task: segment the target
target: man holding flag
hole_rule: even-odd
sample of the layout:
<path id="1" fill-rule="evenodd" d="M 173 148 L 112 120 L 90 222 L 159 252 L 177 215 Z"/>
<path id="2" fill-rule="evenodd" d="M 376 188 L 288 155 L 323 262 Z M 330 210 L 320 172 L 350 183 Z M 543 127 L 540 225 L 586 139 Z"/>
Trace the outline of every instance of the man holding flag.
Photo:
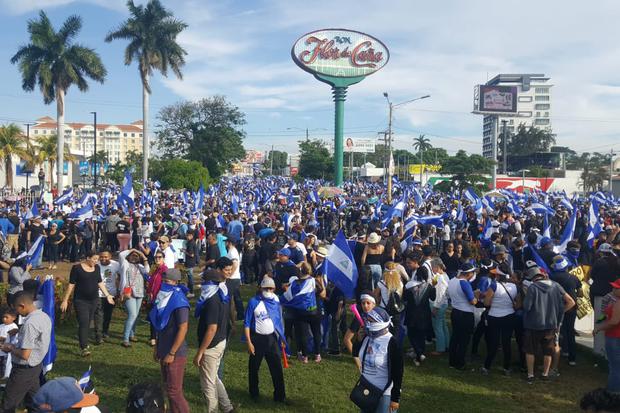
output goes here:
<path id="1" fill-rule="evenodd" d="M 189 405 L 183 394 L 183 382 L 188 350 L 186 336 L 188 329 L 189 311 L 190 305 L 183 291 L 178 285 L 182 275 L 180 271 L 170 267 L 163 273 L 162 284 L 154 305 L 149 315 L 150 320 L 157 334 L 156 345 L 154 351 L 154 359 L 160 362 L 162 377 L 166 387 L 172 413 L 190 413 Z"/>

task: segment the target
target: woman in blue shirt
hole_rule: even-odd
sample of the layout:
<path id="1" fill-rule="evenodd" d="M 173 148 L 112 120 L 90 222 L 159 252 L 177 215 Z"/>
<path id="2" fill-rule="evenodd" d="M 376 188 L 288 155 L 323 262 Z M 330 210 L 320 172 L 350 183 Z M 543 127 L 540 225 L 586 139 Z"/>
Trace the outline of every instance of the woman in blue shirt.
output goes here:
<path id="1" fill-rule="evenodd" d="M 456 277 L 450 280 L 448 286 L 448 294 L 451 300 L 452 306 L 451 320 L 453 331 L 450 341 L 449 352 L 449 366 L 461 370 L 465 369 L 465 357 L 474 328 L 474 307 L 477 303 L 477 299 L 470 282 L 474 276 L 476 271 L 476 267 L 469 263 L 463 264 Z"/>

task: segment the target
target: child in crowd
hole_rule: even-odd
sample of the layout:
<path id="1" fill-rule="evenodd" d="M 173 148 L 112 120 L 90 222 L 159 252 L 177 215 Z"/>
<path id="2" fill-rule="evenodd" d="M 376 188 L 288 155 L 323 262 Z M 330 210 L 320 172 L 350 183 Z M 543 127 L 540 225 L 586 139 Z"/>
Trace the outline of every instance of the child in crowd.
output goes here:
<path id="1" fill-rule="evenodd" d="M 0 326 L 0 343 L 13 344 L 13 345 L 17 344 L 17 337 L 18 327 L 15 322 L 17 318 L 17 312 L 13 309 L 6 309 L 3 314 L 2 319 L 2 323 Z M 8 379 L 11 371 L 11 355 L 0 350 L 0 380 Z"/>

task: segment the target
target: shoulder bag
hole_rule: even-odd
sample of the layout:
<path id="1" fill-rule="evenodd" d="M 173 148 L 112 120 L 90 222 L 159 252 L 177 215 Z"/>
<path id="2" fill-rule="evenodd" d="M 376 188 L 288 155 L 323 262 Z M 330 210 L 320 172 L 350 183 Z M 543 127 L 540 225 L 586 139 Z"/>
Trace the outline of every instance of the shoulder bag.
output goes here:
<path id="1" fill-rule="evenodd" d="M 387 384 L 383 389 L 379 388 L 368 381 L 363 374 L 364 363 L 369 345 L 370 345 L 370 339 L 368 339 L 361 362 L 362 370 L 360 377 L 352 390 L 350 394 L 350 399 L 356 406 L 360 408 L 362 412 L 374 412 L 379 404 L 385 390 L 389 387 L 392 382 L 389 378 Z M 388 371 L 388 378 L 390 375 Z"/>

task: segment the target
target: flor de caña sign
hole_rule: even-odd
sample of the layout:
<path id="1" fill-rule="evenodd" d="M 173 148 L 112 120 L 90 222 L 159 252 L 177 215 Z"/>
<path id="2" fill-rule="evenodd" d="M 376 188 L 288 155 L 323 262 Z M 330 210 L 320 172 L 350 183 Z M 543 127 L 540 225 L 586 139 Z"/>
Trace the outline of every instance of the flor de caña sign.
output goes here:
<path id="1" fill-rule="evenodd" d="M 379 40 L 367 34 L 351 30 L 341 29 L 324 29 L 308 33 L 300 37 L 295 43 L 291 51 L 292 57 L 296 64 L 303 69 L 313 74 L 342 78 L 367 76 L 377 71 L 387 64 L 389 57 L 389 52 L 386 46 Z"/>

